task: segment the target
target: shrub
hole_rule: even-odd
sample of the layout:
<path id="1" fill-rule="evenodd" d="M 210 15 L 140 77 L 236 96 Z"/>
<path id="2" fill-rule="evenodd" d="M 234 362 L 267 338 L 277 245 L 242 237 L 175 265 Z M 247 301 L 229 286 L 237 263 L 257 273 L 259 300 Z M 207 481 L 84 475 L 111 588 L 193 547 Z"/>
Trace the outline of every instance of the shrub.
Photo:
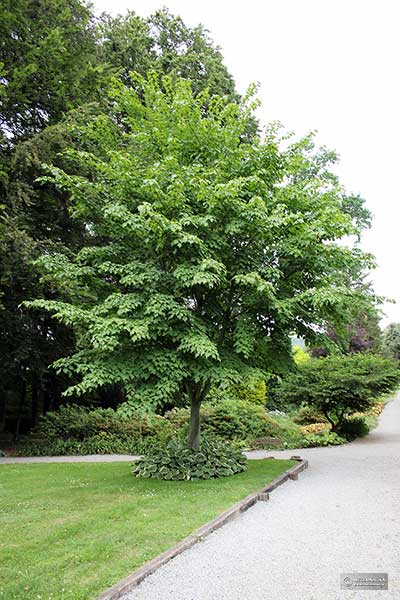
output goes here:
<path id="1" fill-rule="evenodd" d="M 202 430 L 206 433 L 228 440 L 245 440 L 249 438 L 268 436 L 275 437 L 279 437 L 280 431 L 279 425 L 268 415 L 263 407 L 255 403 L 251 403 L 243 400 L 226 400 L 214 402 L 205 402 L 201 409 L 201 416 Z M 170 421 L 173 428 L 177 430 L 183 427 L 186 431 L 189 421 L 189 413 L 188 409 L 175 409 L 166 414 L 166 418 Z"/>
<path id="2" fill-rule="evenodd" d="M 300 430 L 303 435 L 310 434 L 318 433 L 320 432 L 329 430 L 329 425 L 325 422 L 321 422 L 323 423 L 314 423 L 307 425 L 302 426 L 301 425 Z"/>
<path id="3" fill-rule="evenodd" d="M 61 406 L 58 410 L 48 413 L 40 418 L 38 424 L 32 432 L 35 437 L 41 437 L 48 440 L 53 439 L 75 440 L 82 441 L 94 435 L 104 432 L 117 435 L 140 436 L 153 435 L 159 431 L 162 426 L 161 419 L 155 415 L 126 417 L 121 415 L 113 409 L 92 409 L 75 405 Z"/>
<path id="4" fill-rule="evenodd" d="M 309 353 L 308 353 L 306 349 L 298 345 L 294 345 L 292 348 L 293 358 L 296 365 L 301 365 L 310 361 L 311 357 Z"/>
<path id="5" fill-rule="evenodd" d="M 265 380 L 253 380 L 245 384 L 235 384 L 225 387 L 213 387 L 210 391 L 207 398 L 207 402 L 216 403 L 227 401 L 240 401 L 240 400 L 265 406 L 267 399 L 267 388 Z"/>
<path id="6" fill-rule="evenodd" d="M 262 406 L 242 400 L 236 401 L 227 401 L 213 405 L 206 406 L 203 415 L 203 430 L 228 440 L 239 439 L 245 439 L 250 437 L 273 436 L 278 436 L 280 428 L 266 413 Z"/>
<path id="7" fill-rule="evenodd" d="M 24 442 L 20 443 L 16 449 L 16 454 L 37 456 L 45 455 L 90 454 L 119 453 L 141 453 L 153 445 L 165 443 L 178 433 L 166 419 L 157 415 L 151 415 L 126 417 L 111 409 L 93 409 L 72 405 L 63 407 L 40 418 L 38 425 Z"/>
<path id="8" fill-rule="evenodd" d="M 369 425 L 364 418 L 360 417 L 351 417 L 353 418 L 344 419 L 341 424 L 338 433 L 342 436 L 346 438 L 346 440 L 351 441 L 359 437 L 364 437 L 369 433 L 370 429 Z"/>
<path id="9" fill-rule="evenodd" d="M 346 443 L 346 439 L 334 432 L 328 431 L 324 431 L 324 432 L 312 434 L 309 434 L 304 437 L 303 444 L 304 447 L 314 447 L 336 445 L 340 445 Z"/>
<path id="10" fill-rule="evenodd" d="M 312 360 L 298 367 L 296 372 L 287 376 L 281 383 L 278 391 L 281 401 L 290 404 L 300 404 L 304 403 L 323 413 L 332 426 L 333 431 L 339 428 L 343 419 L 356 412 L 363 412 L 371 407 L 378 396 L 395 390 L 399 384 L 400 372 L 394 363 L 382 357 L 368 354 L 354 354 L 345 356 L 332 356 Z"/>
<path id="11" fill-rule="evenodd" d="M 317 410 L 311 406 L 302 406 L 295 414 L 293 417 L 294 422 L 300 425 L 310 425 L 316 423 L 320 423 L 326 420 L 322 412 Z"/>
<path id="12" fill-rule="evenodd" d="M 279 437 L 282 441 L 282 448 L 298 448 L 302 446 L 303 436 L 299 425 L 293 422 L 293 421 L 289 416 L 283 415 L 274 415 L 273 418 L 274 423 L 279 427 Z"/>
<path id="13" fill-rule="evenodd" d="M 82 441 L 73 439 L 66 440 L 62 439 L 44 439 L 40 440 L 28 439 L 16 447 L 15 454 L 21 456 L 42 456 L 104 454 L 143 454 L 155 446 L 160 446 L 165 445 L 172 439 L 172 435 L 163 431 L 154 435 L 150 435 L 143 437 L 136 437 L 118 434 L 111 434 L 106 432 L 102 432 L 89 437 Z"/>
<path id="14" fill-rule="evenodd" d="M 244 386 L 235 386 L 234 391 L 236 394 L 238 399 L 251 403 L 254 403 L 265 407 L 267 400 L 267 388 L 265 380 L 259 380 L 251 383 L 251 384 Z"/>
<path id="15" fill-rule="evenodd" d="M 144 457 L 137 462 L 133 469 L 133 474 L 138 477 L 142 477 L 172 480 L 194 480 L 224 477 L 246 470 L 247 466 L 247 460 L 240 450 L 234 448 L 230 445 L 217 440 L 203 438 L 198 450 L 189 449 L 183 441 L 171 441 L 165 448 L 155 448 Z"/>
<path id="16" fill-rule="evenodd" d="M 77 455 L 119 453 L 128 454 L 135 454 L 140 452 L 142 448 L 141 441 L 129 436 L 124 436 L 103 432 L 90 437 L 82 441 L 74 439 L 64 440 L 65 439 L 29 440 L 17 447 L 15 454 L 25 456 L 38 456 Z"/>

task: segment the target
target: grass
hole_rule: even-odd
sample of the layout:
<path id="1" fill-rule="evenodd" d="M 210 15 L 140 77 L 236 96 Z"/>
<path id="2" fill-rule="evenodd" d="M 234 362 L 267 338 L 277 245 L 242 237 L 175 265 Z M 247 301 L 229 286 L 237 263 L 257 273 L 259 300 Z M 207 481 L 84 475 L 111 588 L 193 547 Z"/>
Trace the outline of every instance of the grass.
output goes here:
<path id="1" fill-rule="evenodd" d="M 6 465 L 0 466 L 0 600 L 90 600 L 147 561 L 164 551 L 233 504 L 270 481 L 294 464 L 294 461 L 272 460 L 250 461 L 246 472 L 218 480 L 191 482 L 172 482 L 138 479 L 132 477 L 130 463 L 81 463 Z"/>

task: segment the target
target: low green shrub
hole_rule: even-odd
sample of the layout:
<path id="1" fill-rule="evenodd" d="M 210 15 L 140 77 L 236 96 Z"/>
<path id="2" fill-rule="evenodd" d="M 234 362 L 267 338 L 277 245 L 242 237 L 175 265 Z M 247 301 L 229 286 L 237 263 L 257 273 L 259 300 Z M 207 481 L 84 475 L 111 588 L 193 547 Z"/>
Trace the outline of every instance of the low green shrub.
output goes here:
<path id="1" fill-rule="evenodd" d="M 219 403 L 227 400 L 232 401 L 244 401 L 257 404 L 265 407 L 267 400 L 267 388 L 265 380 L 253 380 L 244 384 L 235 384 L 225 387 L 213 387 L 210 391 L 207 398 L 207 402 L 215 403 Z"/>
<path id="2" fill-rule="evenodd" d="M 293 421 L 291 417 L 281 414 L 275 414 L 270 418 L 272 418 L 277 427 L 279 427 L 279 433 L 278 437 L 282 440 L 282 448 L 298 448 L 302 447 L 303 435 L 301 431 L 300 426 Z"/>
<path id="3" fill-rule="evenodd" d="M 305 348 L 298 345 L 294 345 L 292 348 L 293 357 L 294 361 L 297 365 L 300 365 L 308 362 L 312 359 L 309 353 Z"/>
<path id="4" fill-rule="evenodd" d="M 342 420 L 357 412 L 364 412 L 372 408 L 377 398 L 383 394 L 395 391 L 400 384 L 400 371 L 394 363 L 378 355 L 368 354 L 353 354 L 315 359 L 298 366 L 296 371 L 285 377 L 278 386 L 276 393 L 280 398 L 281 403 L 302 405 L 306 404 L 311 407 L 329 417 L 333 430 L 339 430 Z"/>
<path id="5" fill-rule="evenodd" d="M 103 432 L 90 437 L 83 441 L 71 439 L 28 440 L 16 448 L 16 454 L 22 456 L 49 456 L 103 454 L 113 453 L 134 454 L 139 453 L 142 449 L 143 445 L 141 441 L 129 436 L 124 436 Z"/>
<path id="6" fill-rule="evenodd" d="M 343 420 L 338 431 L 339 434 L 344 437 L 347 441 L 351 441 L 359 437 L 363 437 L 369 434 L 370 428 L 368 424 L 364 418 L 360 417 L 352 417 Z"/>
<path id="7" fill-rule="evenodd" d="M 256 403 L 243 400 L 238 400 L 226 399 L 221 401 L 209 402 L 205 402 L 201 408 L 201 426 L 204 433 L 213 435 L 228 440 L 245 440 L 249 438 L 263 437 L 265 436 L 280 437 L 280 427 L 266 412 L 262 406 Z M 189 409 L 174 409 L 165 415 L 168 420 L 175 431 L 181 429 L 187 432 L 189 421 Z"/>
<path id="8" fill-rule="evenodd" d="M 273 419 L 269 417 L 263 407 L 255 403 L 251 403 L 244 400 L 227 400 L 227 401 L 211 405 L 204 405 L 203 409 L 202 422 L 203 431 L 220 437 L 228 440 L 239 439 L 243 440 L 252 437 L 259 437 L 266 436 L 279 437 L 280 429 Z"/>
<path id="9" fill-rule="evenodd" d="M 235 386 L 233 391 L 237 394 L 237 399 L 256 404 L 263 406 L 265 406 L 267 401 L 267 388 L 266 383 L 263 379 L 258 381 L 255 381 L 251 384 L 244 386 Z"/>
<path id="10" fill-rule="evenodd" d="M 198 450 L 189 449 L 183 441 L 175 440 L 168 443 L 166 447 L 155 448 L 136 463 L 132 471 L 134 476 L 170 480 L 191 480 L 210 479 L 228 476 L 247 470 L 247 460 L 240 450 L 218 440 L 203 438 Z"/>
<path id="11" fill-rule="evenodd" d="M 163 427 L 162 418 L 153 415 L 125 417 L 112 409 L 92 409 L 76 405 L 61 406 L 58 410 L 50 412 L 40 418 L 38 424 L 31 434 L 36 438 L 73 440 L 82 441 L 100 433 L 105 433 L 138 437 L 138 436 L 155 435 Z"/>
<path id="12" fill-rule="evenodd" d="M 340 445 L 346 443 L 347 440 L 336 433 L 328 431 L 323 432 L 314 434 L 307 434 L 303 439 L 303 447 L 314 447 Z"/>
<path id="13" fill-rule="evenodd" d="M 297 410 L 293 417 L 294 422 L 300 425 L 310 425 L 316 423 L 321 423 L 326 421 L 326 417 L 318 410 L 311 406 L 303 406 Z"/>

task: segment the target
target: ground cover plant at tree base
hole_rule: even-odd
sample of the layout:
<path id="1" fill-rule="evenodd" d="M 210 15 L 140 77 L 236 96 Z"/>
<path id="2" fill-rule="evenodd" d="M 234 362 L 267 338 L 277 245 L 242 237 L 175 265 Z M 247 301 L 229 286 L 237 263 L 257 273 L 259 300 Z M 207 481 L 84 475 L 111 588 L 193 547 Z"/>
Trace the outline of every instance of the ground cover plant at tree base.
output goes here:
<path id="1" fill-rule="evenodd" d="M 112 91 L 110 109 L 74 131 L 80 146 L 68 149 L 64 170 L 51 164 L 41 182 L 69 193 L 72 217 L 85 220 L 92 242 L 73 253 L 45 254 L 39 262 L 47 280 L 70 296 L 71 300 L 35 300 L 30 307 L 49 311 L 56 320 L 75 329 L 79 351 L 56 362 L 58 371 L 79 379 L 66 393 L 79 396 L 110 385 L 119 385 L 125 392 L 125 412 L 188 401 L 191 407 L 188 446 L 198 448 L 200 429 L 200 407 L 213 387 L 241 384 L 251 380 L 266 380 L 279 363 L 293 363 L 290 338 L 293 332 L 315 341 L 316 324 L 323 328 L 327 320 L 344 325 L 355 307 L 370 306 L 371 296 L 364 289 L 352 285 L 351 275 L 372 264 L 369 256 L 337 243 L 343 236 L 359 232 L 357 217 L 352 213 L 352 201 L 329 170 L 336 157 L 324 149 L 317 151 L 310 136 L 281 151 L 278 132 L 270 127 L 264 137 L 245 137 L 256 104 L 250 92 L 239 105 L 204 92 L 195 97 L 188 81 L 150 74 L 147 79 L 134 74 L 130 88 L 117 83 Z"/>
<path id="2" fill-rule="evenodd" d="M 258 460 L 249 462 L 247 471 L 228 477 L 205 481 L 165 481 L 132 477 L 130 463 L 17 465 L 1 465 L 0 470 L 1 510 L 0 515 L 1 542 L 0 547 L 0 598 L 16 600 L 36 600 L 40 595 L 43 600 L 92 600 L 103 590 L 111 586 L 147 561 L 155 557 L 247 495 L 259 489 L 296 463 L 294 461 Z"/>
<path id="3" fill-rule="evenodd" d="M 345 419 L 355 413 L 364 413 L 372 409 L 379 396 L 395 391 L 400 381 L 400 372 L 395 363 L 378 355 L 360 354 L 333 356 L 313 360 L 298 367 L 294 373 L 282 380 L 277 393 L 282 401 L 294 404 L 305 404 L 317 411 L 322 413 L 331 426 L 332 431 L 340 433 L 340 429 Z"/>
<path id="4" fill-rule="evenodd" d="M 134 465 L 133 474 L 137 477 L 155 478 L 169 480 L 193 480 L 208 479 L 231 476 L 247 469 L 247 460 L 242 451 L 216 438 L 207 439 L 203 437 L 198 449 L 189 448 L 181 441 L 173 440 L 163 447 L 156 448 L 149 452 Z"/>

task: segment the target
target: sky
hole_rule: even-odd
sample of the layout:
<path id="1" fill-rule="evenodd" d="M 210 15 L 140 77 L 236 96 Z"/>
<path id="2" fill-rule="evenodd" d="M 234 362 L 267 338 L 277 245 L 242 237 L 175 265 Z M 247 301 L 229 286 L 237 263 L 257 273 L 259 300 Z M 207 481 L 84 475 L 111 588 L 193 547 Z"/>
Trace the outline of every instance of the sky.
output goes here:
<path id="1" fill-rule="evenodd" d="M 400 95 L 399 63 L 400 53 L 400 1 L 393 0 L 249 0 L 245 2 L 234 0 L 112 0 L 94 0 L 95 12 L 124 13 L 129 9 L 144 17 L 165 5 L 173 13 L 181 16 L 187 25 L 194 26 L 201 23 L 209 30 L 211 37 L 221 48 L 227 66 L 236 81 L 238 91 L 243 93 L 252 81 L 260 84 L 259 97 L 263 103 L 258 115 L 262 124 L 277 120 L 288 130 L 300 136 L 311 130 L 318 130 L 317 142 L 339 152 L 340 162 L 337 171 L 348 192 L 361 193 L 374 216 L 373 227 L 363 235 L 362 248 L 375 255 L 379 267 L 370 275 L 376 292 L 397 302 L 384 304 L 385 315 L 380 325 L 400 321 L 400 273 L 398 248 L 400 211 L 399 193 Z"/>

